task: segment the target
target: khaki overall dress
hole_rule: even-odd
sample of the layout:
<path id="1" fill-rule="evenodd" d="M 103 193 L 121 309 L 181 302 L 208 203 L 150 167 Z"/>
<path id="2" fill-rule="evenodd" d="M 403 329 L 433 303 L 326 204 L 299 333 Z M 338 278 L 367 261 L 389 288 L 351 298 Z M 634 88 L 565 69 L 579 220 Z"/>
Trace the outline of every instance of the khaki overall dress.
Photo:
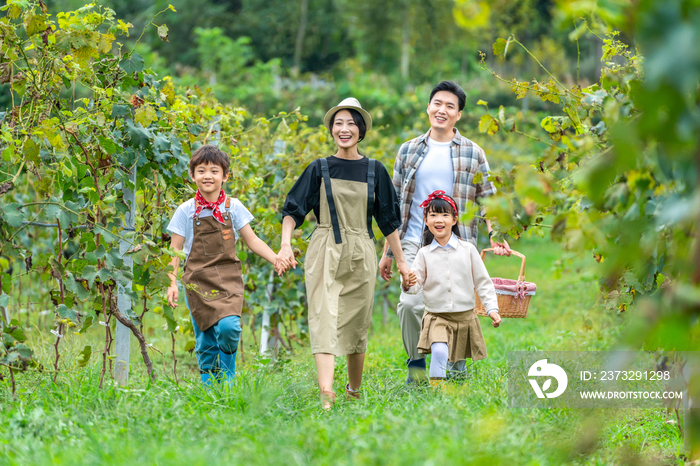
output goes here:
<path id="1" fill-rule="evenodd" d="M 191 313 L 200 330 L 204 332 L 224 317 L 241 315 L 243 299 L 242 265 L 236 254 L 236 243 L 231 214 L 228 210 L 230 206 L 230 198 L 227 197 L 225 207 L 222 213 L 225 224 L 221 224 L 212 216 L 200 218 L 198 215 L 193 218 L 193 240 L 183 276 L 186 294 Z M 196 209 L 200 204 L 196 203 Z"/>
<path id="2" fill-rule="evenodd" d="M 309 309 L 308 318 L 312 353 L 327 353 L 339 356 L 366 352 L 367 335 L 371 317 L 377 268 L 377 259 L 375 245 L 368 232 L 368 183 L 338 179 L 329 179 L 342 241 L 336 244 L 324 182 L 320 188 L 320 206 L 318 223 L 308 247 L 305 264 L 305 277 Z"/>

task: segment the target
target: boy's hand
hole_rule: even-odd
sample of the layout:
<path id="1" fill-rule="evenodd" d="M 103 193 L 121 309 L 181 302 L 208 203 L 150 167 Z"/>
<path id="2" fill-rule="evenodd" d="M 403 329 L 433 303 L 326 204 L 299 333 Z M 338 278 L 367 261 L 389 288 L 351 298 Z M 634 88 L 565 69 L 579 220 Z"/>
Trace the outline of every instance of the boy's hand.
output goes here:
<path id="1" fill-rule="evenodd" d="M 494 328 L 495 328 L 499 327 L 501 320 L 501 318 L 498 312 L 499 311 L 495 311 L 490 314 L 490 318 L 492 319 L 492 324 Z"/>
<path id="2" fill-rule="evenodd" d="M 167 298 L 168 302 L 171 307 L 177 307 L 178 303 L 178 297 L 179 293 L 177 285 L 175 284 L 176 285 L 171 285 L 167 290 Z"/>

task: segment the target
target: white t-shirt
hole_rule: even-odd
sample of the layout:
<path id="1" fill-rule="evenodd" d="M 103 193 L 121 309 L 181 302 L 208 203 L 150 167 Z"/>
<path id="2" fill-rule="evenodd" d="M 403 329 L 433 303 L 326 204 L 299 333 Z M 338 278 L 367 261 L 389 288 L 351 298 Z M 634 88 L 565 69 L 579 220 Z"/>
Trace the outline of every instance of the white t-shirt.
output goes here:
<path id="1" fill-rule="evenodd" d="M 183 252 L 188 256 L 192 247 L 193 237 L 193 221 L 195 210 L 195 204 L 194 197 L 179 206 L 167 228 L 170 232 L 184 237 L 185 241 L 183 247 Z M 239 200 L 235 198 L 231 198 L 230 208 L 228 210 L 232 218 L 232 222 L 236 239 L 238 239 L 238 231 L 252 221 L 254 217 Z M 203 209 L 200 214 L 200 218 L 212 216 L 212 209 Z M 223 215 L 227 211 L 224 200 L 220 205 L 220 209 Z"/>
<path id="2" fill-rule="evenodd" d="M 421 241 L 424 221 L 423 217 L 424 209 L 418 206 L 433 192 L 437 190 L 442 190 L 451 197 L 453 191 L 454 177 L 450 146 L 453 141 L 443 142 L 436 142 L 428 137 L 428 151 L 415 173 L 415 187 L 413 199 L 410 209 L 410 217 L 404 239 L 418 243 Z"/>

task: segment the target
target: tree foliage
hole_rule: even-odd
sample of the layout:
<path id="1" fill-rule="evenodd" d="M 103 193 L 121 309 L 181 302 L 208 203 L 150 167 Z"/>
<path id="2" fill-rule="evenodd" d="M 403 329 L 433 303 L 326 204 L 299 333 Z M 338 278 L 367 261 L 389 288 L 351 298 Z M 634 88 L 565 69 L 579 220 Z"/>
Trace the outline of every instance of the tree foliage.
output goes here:
<path id="1" fill-rule="evenodd" d="M 99 320 L 105 327 L 105 344 L 103 362 L 111 351 L 113 318 L 130 318 L 135 334 L 145 313 L 151 310 L 163 316 L 168 332 L 192 330 L 187 319 L 179 319 L 161 298 L 172 254 L 164 228 L 175 206 L 194 193 L 186 179 L 190 153 L 204 143 L 216 143 L 233 156 L 230 194 L 242 198 L 260 221 L 262 236 L 272 237 L 285 190 L 286 168 L 294 162 L 273 151 L 274 140 L 305 146 L 316 137 L 317 130 L 299 125 L 305 118 L 297 111 L 274 117 L 282 123 L 271 129 L 271 119 L 261 118 L 245 127 L 246 109 L 221 104 L 210 91 L 198 88 L 176 89 L 169 78 L 159 79 L 145 63 L 143 57 L 117 42 L 132 33 L 132 26 L 117 18 L 112 9 L 91 5 L 51 16 L 43 2 L 11 1 L 3 8 L 8 14 L 0 20 L 0 33 L 3 68 L 13 91 L 13 105 L 4 117 L 0 134 L 2 202 L 0 206 L 0 255 L 5 256 L 0 304 L 10 306 L 18 298 L 11 290 L 18 277 L 28 275 L 55 286 L 48 294 L 55 304 L 56 371 L 58 367 L 59 343 L 69 328 L 84 331 Z M 270 265 L 241 251 L 247 274 L 250 308 L 262 309 L 256 303 L 270 300 L 257 290 L 272 282 Z M 19 368 L 17 364 L 30 359 L 17 322 L 3 322 L 4 364 Z M 136 192 L 135 231 L 123 229 L 131 209 L 123 199 L 125 189 Z M 122 316 L 116 305 L 117 286 L 123 286 L 134 283 L 128 294 L 132 307 Z M 6 269 L 19 261 L 24 264 L 25 271 L 10 275 Z M 59 228 L 37 228 L 34 223 L 53 224 Z M 91 352 L 84 351 L 80 364 L 84 365 Z M 301 298 L 290 295 L 290 307 Z M 133 270 L 125 262 L 126 257 L 133 259 Z M 307 157 L 314 158 L 319 151 L 311 151 Z M 245 142 L 235 140 L 245 134 Z M 136 186 L 129 180 L 135 174 Z"/>

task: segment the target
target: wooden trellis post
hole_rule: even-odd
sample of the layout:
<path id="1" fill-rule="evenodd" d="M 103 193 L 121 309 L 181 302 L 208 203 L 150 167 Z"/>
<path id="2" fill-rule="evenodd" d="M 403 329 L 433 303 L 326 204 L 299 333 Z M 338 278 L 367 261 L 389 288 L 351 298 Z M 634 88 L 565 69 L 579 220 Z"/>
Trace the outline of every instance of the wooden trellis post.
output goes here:
<path id="1" fill-rule="evenodd" d="M 115 378 L 118 384 L 123 385 L 128 384 L 130 344 L 131 332 L 129 328 L 117 321 L 116 325 L 115 350 L 116 354 L 115 361 Z M 134 187 L 133 190 L 129 189 L 124 182 L 122 188 L 124 201 L 129 207 L 129 212 L 126 212 L 122 228 L 122 238 L 129 232 L 134 231 L 135 227 L 135 197 L 136 183 L 137 179 L 136 174 L 137 168 L 133 165 L 129 178 Z M 118 290 L 118 308 L 121 314 L 127 316 L 126 311 L 131 308 L 131 301 L 125 292 L 127 288 L 131 289 L 132 283 L 130 280 L 126 286 L 119 285 Z M 130 243 L 124 239 L 120 239 L 120 254 L 123 258 L 125 265 L 133 270 L 133 262 L 130 256 L 124 254 L 130 249 Z"/>

